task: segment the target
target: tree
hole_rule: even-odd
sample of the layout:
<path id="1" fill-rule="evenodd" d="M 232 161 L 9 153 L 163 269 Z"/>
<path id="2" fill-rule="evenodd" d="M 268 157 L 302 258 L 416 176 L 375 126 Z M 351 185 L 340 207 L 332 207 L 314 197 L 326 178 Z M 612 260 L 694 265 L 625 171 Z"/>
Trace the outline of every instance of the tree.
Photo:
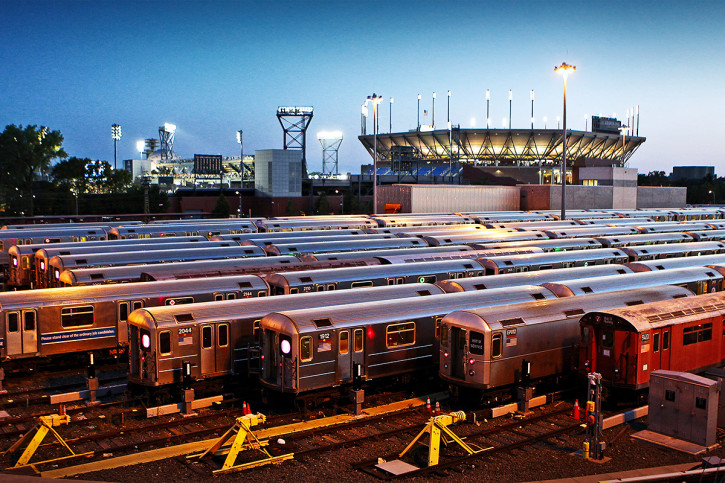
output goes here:
<path id="1" fill-rule="evenodd" d="M 228 218 L 230 213 L 230 204 L 222 192 L 217 199 L 216 205 L 211 213 L 216 217 L 221 218 Z"/>
<path id="2" fill-rule="evenodd" d="M 332 208 L 327 197 L 324 192 L 318 196 L 315 205 L 317 215 L 318 214 L 329 214 L 332 212 Z"/>
<path id="3" fill-rule="evenodd" d="M 9 202 L 16 201 L 15 207 L 9 207 L 9 211 L 27 212 L 32 217 L 34 209 L 32 188 L 33 182 L 40 174 L 46 174 L 50 169 L 52 159 L 68 157 L 62 147 L 63 137 L 60 131 L 50 131 L 47 127 L 31 125 L 26 127 L 11 125 L 7 125 L 4 131 L 0 135 L 0 195 Z M 17 190 L 18 198 L 14 196 Z"/>
<path id="4" fill-rule="evenodd" d="M 55 164 L 52 169 L 51 174 L 55 182 L 60 188 L 64 188 L 76 194 L 85 193 L 87 189 L 86 166 L 93 161 L 88 158 L 83 158 L 71 157 L 66 160 L 61 161 Z"/>

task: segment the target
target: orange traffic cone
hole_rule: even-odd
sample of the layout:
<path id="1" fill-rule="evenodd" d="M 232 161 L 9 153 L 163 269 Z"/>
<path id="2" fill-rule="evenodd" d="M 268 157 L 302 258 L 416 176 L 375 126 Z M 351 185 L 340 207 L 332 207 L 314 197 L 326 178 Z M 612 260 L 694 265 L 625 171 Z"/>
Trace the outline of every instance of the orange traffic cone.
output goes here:
<path id="1" fill-rule="evenodd" d="M 252 414 L 251 407 L 251 405 L 249 404 L 247 404 L 247 414 Z"/>
<path id="2" fill-rule="evenodd" d="M 576 399 L 575 402 L 573 409 L 573 418 L 578 420 L 579 418 L 580 420 L 580 410 L 578 402 L 578 399 Z"/>
<path id="3" fill-rule="evenodd" d="M 242 411 L 243 415 L 247 415 L 248 413 L 248 407 L 246 401 L 243 402 Z"/>
<path id="4" fill-rule="evenodd" d="M 431 416 L 431 406 L 430 397 L 427 397 L 426 404 L 426 410 L 429 416 L 430 414 Z"/>
<path id="5" fill-rule="evenodd" d="M 435 406 L 435 412 L 436 416 L 440 415 L 440 405 L 438 401 L 436 401 Z"/>

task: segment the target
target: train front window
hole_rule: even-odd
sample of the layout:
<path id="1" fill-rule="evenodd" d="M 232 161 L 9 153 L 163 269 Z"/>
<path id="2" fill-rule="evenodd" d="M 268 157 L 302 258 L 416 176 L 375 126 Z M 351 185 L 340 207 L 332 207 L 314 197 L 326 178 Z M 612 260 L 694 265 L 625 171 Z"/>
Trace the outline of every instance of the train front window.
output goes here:
<path id="1" fill-rule="evenodd" d="M 300 359 L 304 362 L 312 360 L 312 341 L 311 337 L 307 336 L 300 339 Z"/>
<path id="2" fill-rule="evenodd" d="M 440 326 L 440 345 L 443 346 L 448 346 L 449 330 L 448 326 L 444 324 Z"/>
<path id="3" fill-rule="evenodd" d="M 495 358 L 501 356 L 502 352 L 502 333 L 494 333 L 492 339 L 491 356 Z"/>
<path id="4" fill-rule="evenodd" d="M 653 351 L 654 353 L 659 352 L 660 346 L 660 335 L 659 333 L 655 333 L 654 335 L 653 333 Z"/>
<path id="5" fill-rule="evenodd" d="M 159 334 L 159 353 L 162 355 L 167 355 L 171 354 L 171 331 L 164 331 Z"/>
<path id="6" fill-rule="evenodd" d="M 469 337 L 469 352 L 474 355 L 484 355 L 484 334 L 480 332 L 475 331 L 471 331 Z"/>
<path id="7" fill-rule="evenodd" d="M 80 307 L 67 307 L 61 309 L 61 326 L 65 328 L 87 326 L 93 325 L 94 321 L 94 306 L 82 306 Z"/>
<path id="8" fill-rule="evenodd" d="M 606 349 L 610 349 L 613 348 L 614 340 L 614 332 L 611 330 L 605 330 L 603 331 L 602 332 L 602 347 Z"/>

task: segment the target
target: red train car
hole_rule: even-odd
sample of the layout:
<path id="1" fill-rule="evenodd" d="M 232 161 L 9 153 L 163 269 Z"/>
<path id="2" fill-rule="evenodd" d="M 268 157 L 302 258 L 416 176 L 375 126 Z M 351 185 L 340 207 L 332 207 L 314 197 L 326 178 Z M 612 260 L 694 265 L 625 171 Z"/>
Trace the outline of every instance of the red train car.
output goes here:
<path id="1" fill-rule="evenodd" d="M 723 330 L 725 311 L 725 293 L 719 292 L 622 308 L 587 313 L 580 320 L 582 339 L 579 368 L 584 371 L 601 373 L 604 386 L 614 390 L 640 390 L 648 387 L 651 372 L 659 369 L 688 372 L 700 372 L 723 364 L 725 355 L 725 334 Z"/>

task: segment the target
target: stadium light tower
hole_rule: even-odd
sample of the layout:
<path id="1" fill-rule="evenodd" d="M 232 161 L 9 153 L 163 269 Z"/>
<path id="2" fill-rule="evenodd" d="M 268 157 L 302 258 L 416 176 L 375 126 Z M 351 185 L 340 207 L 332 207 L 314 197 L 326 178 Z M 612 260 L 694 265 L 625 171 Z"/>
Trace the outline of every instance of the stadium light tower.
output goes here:
<path id="1" fill-rule="evenodd" d="M 561 181 L 562 185 L 561 190 L 562 197 L 561 204 L 561 220 L 565 220 L 565 206 L 566 198 L 565 194 L 566 180 L 566 155 L 567 143 L 566 120 L 566 114 L 567 110 L 566 106 L 567 92 L 567 86 L 568 74 L 576 71 L 576 67 L 563 62 L 560 66 L 554 68 L 555 72 L 562 74 L 564 82 L 563 99 L 563 140 L 562 149 L 561 172 Z"/>
<path id="2" fill-rule="evenodd" d="M 338 151 L 342 141 L 343 141 L 343 134 L 339 131 L 334 131 L 330 132 L 324 131 L 317 134 L 318 140 L 322 146 L 323 150 L 322 171 L 323 176 L 327 174 L 338 174 Z"/>
<path id="3" fill-rule="evenodd" d="M 371 102 L 373 105 L 373 133 L 374 137 L 373 168 L 373 214 L 376 214 L 377 210 L 377 133 L 378 129 L 377 118 L 377 106 L 384 98 L 373 93 L 371 96 L 367 96 L 366 103 Z"/>
<path id="4" fill-rule="evenodd" d="M 159 127 L 159 137 L 161 152 L 161 159 L 168 159 L 172 158 L 174 139 L 176 129 L 176 125 L 167 122 L 163 126 Z"/>
<path id="5" fill-rule="evenodd" d="M 145 141 L 143 140 L 138 140 L 136 143 L 136 149 L 140 154 L 140 159 L 143 159 L 143 153 L 145 150 Z"/>
<path id="6" fill-rule="evenodd" d="M 114 144 L 114 170 L 118 169 L 117 168 L 117 142 L 120 140 L 122 133 L 121 125 L 117 124 L 112 124 L 112 137 Z"/>

